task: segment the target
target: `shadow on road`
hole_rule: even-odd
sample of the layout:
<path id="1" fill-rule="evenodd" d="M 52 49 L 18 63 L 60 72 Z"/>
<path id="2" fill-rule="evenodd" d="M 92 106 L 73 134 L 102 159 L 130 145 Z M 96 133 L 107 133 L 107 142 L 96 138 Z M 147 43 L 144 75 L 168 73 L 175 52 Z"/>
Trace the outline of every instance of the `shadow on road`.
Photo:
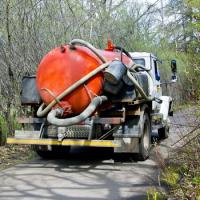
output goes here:
<path id="1" fill-rule="evenodd" d="M 7 200 L 18 200 L 25 199 L 34 200 L 38 199 L 45 200 L 51 200 L 55 199 L 62 200 L 124 200 L 141 200 L 146 199 L 146 191 L 151 187 L 158 187 L 159 172 L 157 163 L 153 160 L 156 160 L 155 149 L 158 149 L 163 156 L 166 151 L 166 155 L 168 155 L 169 151 L 174 151 L 174 147 L 172 146 L 182 135 L 183 127 L 185 131 L 185 125 L 178 128 L 174 124 L 170 130 L 170 134 L 167 140 L 159 142 L 155 133 L 152 140 L 159 145 L 153 149 L 151 158 L 143 162 L 137 162 L 133 157 L 121 155 L 119 162 L 114 162 L 115 156 L 112 151 L 112 149 L 102 148 L 73 148 L 69 154 L 64 156 L 62 159 L 52 160 L 44 160 L 40 158 L 37 158 L 27 163 L 21 164 L 9 169 L 0 172 L 0 199 Z M 180 123 L 184 123 L 189 120 L 182 121 L 183 116 L 181 113 L 173 118 L 172 123 L 176 124 Z"/>
<path id="2" fill-rule="evenodd" d="M 152 186 L 157 186 L 157 176 L 155 163 L 150 159 L 144 162 L 137 162 L 125 156 L 122 161 L 117 163 L 113 161 L 113 153 L 112 149 L 102 148 L 74 148 L 69 155 L 65 155 L 62 159 L 52 160 L 44 160 L 40 158 L 37 158 L 28 163 L 21 164 L 9 169 L 5 170 L 0 173 L 0 180 L 2 184 L 0 186 L 0 199 L 11 199 L 15 200 L 22 199 L 40 199 L 49 200 L 53 199 L 64 200 L 93 200 L 91 199 L 100 200 L 116 200 L 120 199 L 135 200 L 141 200 L 145 199 L 147 189 Z"/>

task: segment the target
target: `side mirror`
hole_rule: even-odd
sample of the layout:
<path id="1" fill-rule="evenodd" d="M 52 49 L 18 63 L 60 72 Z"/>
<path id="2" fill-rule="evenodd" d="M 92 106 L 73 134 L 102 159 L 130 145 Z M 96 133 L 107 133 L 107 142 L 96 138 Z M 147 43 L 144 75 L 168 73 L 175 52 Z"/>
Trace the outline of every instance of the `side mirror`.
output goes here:
<path id="1" fill-rule="evenodd" d="M 172 74 L 171 78 L 171 82 L 176 82 L 177 80 L 177 74 L 176 76 L 177 70 L 177 65 L 176 60 L 171 60 L 171 70 Z"/>
<path id="2" fill-rule="evenodd" d="M 176 60 L 171 60 L 171 69 L 172 73 L 177 73 L 177 65 Z"/>

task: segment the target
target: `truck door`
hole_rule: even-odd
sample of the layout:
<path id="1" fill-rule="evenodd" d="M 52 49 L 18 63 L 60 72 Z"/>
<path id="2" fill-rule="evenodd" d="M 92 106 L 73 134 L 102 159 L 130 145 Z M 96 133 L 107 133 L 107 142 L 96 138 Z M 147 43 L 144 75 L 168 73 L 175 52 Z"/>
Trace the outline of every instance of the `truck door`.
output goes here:
<path id="1" fill-rule="evenodd" d="M 153 80 L 155 81 L 154 83 L 155 85 L 154 84 L 155 88 L 155 96 L 158 97 L 162 96 L 162 93 L 160 85 L 160 74 L 158 66 L 158 60 L 156 58 L 152 58 L 152 61 L 154 62 L 152 62 L 154 74 L 155 79 Z"/>

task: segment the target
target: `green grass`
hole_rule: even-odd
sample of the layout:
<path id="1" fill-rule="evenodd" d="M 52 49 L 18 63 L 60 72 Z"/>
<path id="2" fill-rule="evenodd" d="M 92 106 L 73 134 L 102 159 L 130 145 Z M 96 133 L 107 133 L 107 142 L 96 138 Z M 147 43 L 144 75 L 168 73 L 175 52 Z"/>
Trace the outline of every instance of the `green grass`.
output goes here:
<path id="1" fill-rule="evenodd" d="M 2 117 L 4 116 L 0 115 L 0 129 L 2 134 L 0 140 L 0 144 L 4 144 L 5 142 L 9 131 L 8 126 L 6 120 Z"/>
<path id="2" fill-rule="evenodd" d="M 163 182 L 169 186 L 171 187 L 175 187 L 177 184 L 179 179 L 180 179 L 179 171 L 180 170 L 174 167 L 169 166 L 167 167 L 166 167 L 162 175 L 162 180 L 161 178 L 162 182 Z"/>
<path id="3" fill-rule="evenodd" d="M 162 179 L 161 177 L 162 182 L 166 184 L 169 188 L 170 193 L 168 194 L 178 199 L 182 200 L 187 199 L 191 199 L 200 200 L 200 153 L 199 155 L 200 147 L 199 140 L 200 138 L 196 138 L 192 143 L 187 145 L 174 154 L 169 162 L 168 166 L 165 168 L 162 174 Z"/>
<path id="4" fill-rule="evenodd" d="M 10 133 L 9 130 L 10 130 L 8 126 L 9 126 L 7 119 L 5 119 L 1 113 L 0 116 L 0 129 L 2 134 L 1 135 L 0 142 L 1 140 L 0 144 L 5 144 L 7 136 L 11 135 L 14 131 L 14 130 L 19 129 L 21 129 L 21 125 L 17 122 L 15 115 L 11 116 L 13 115 L 10 116 L 10 120 L 9 120 L 13 128 L 11 129 L 13 129 Z"/>
<path id="5" fill-rule="evenodd" d="M 191 105 L 191 103 L 184 103 L 186 104 L 181 104 L 174 106 L 174 109 L 173 107 L 174 113 L 176 111 L 185 110 L 190 108 L 194 105 Z"/>
<path id="6" fill-rule="evenodd" d="M 147 191 L 147 200 L 167 200 L 167 194 L 164 192 L 152 187 L 153 188 L 149 188 Z"/>

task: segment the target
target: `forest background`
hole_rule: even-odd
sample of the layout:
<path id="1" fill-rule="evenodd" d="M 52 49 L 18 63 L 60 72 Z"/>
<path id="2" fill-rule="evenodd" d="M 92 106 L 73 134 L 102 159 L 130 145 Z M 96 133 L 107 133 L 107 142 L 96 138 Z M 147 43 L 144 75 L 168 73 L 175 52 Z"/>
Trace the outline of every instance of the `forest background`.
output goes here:
<path id="1" fill-rule="evenodd" d="M 111 38 L 115 44 L 123 47 L 129 51 L 139 51 L 152 52 L 158 56 L 162 62 L 161 68 L 162 82 L 170 81 L 170 61 L 176 58 L 178 67 L 178 81 L 174 95 L 175 101 L 179 104 L 193 101 L 198 102 L 200 95 L 199 80 L 200 70 L 200 4 L 199 0 L 158 0 L 148 2 L 132 0 L 58 0 L 51 1 L 47 0 L 1 0 L 0 3 L 0 99 L 0 112 L 1 132 L 5 138 L 7 134 L 12 134 L 17 125 L 15 118 L 23 112 L 21 108 L 20 101 L 21 80 L 24 75 L 34 75 L 38 65 L 44 55 L 53 48 L 62 44 L 67 44 L 71 40 L 75 38 L 80 38 L 92 43 L 95 46 L 99 48 L 106 48 L 107 38 Z"/>

